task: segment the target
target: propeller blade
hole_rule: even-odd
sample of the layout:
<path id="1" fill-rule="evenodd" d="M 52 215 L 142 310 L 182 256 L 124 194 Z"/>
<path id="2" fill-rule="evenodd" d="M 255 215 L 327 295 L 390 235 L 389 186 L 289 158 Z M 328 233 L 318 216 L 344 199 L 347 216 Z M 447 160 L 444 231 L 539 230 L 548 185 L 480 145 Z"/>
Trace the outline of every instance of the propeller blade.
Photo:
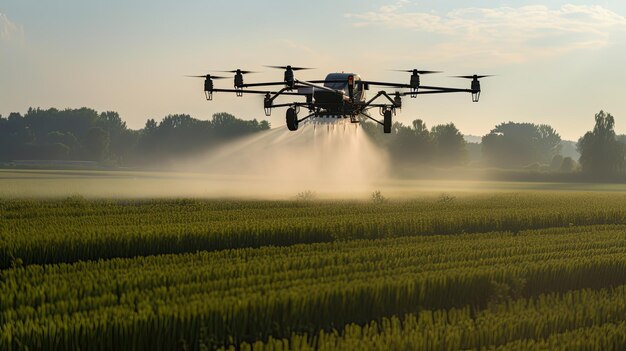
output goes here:
<path id="1" fill-rule="evenodd" d="M 473 78 L 479 79 L 483 78 L 492 77 L 496 75 L 468 75 L 464 76 L 451 76 L 456 78 L 471 79 L 475 79 Z"/>
<path id="2" fill-rule="evenodd" d="M 280 69 L 285 70 L 291 68 L 291 70 L 295 71 L 302 70 L 307 70 L 316 69 L 314 68 L 299 67 L 293 66 L 275 66 L 267 65 L 269 66 L 264 66 L 269 68 Z"/>
<path id="3" fill-rule="evenodd" d="M 418 70 L 413 69 L 409 70 L 393 70 L 391 71 L 401 72 L 412 73 L 416 70 L 418 74 L 428 74 L 443 73 L 443 71 L 436 71 L 422 70 Z"/>
<path id="4" fill-rule="evenodd" d="M 301 70 L 311 70 L 316 68 L 297 67 L 292 67 L 292 70 L 296 71 Z"/>
<path id="5" fill-rule="evenodd" d="M 205 78 L 205 79 L 210 77 L 212 79 L 227 79 L 228 77 L 215 76 L 211 75 L 185 75 L 185 77 Z"/>
<path id="6" fill-rule="evenodd" d="M 242 74 L 261 73 L 260 72 L 254 71 L 243 70 L 240 70 L 235 69 L 235 70 L 218 71 L 218 72 L 231 73 L 236 73 L 240 72 Z"/>

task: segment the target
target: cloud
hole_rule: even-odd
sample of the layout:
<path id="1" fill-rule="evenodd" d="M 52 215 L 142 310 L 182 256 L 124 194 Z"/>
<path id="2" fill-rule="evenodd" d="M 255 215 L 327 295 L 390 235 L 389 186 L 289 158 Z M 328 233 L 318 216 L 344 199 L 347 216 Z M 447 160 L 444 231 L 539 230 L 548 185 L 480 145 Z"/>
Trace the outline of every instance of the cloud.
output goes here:
<path id="1" fill-rule="evenodd" d="M 611 34 L 626 29 L 626 18 L 601 6 L 591 5 L 564 5 L 554 10 L 542 5 L 516 7 L 482 8 L 466 8 L 456 9 L 445 14 L 406 11 L 407 1 L 400 1 L 389 5 L 379 7 L 379 11 L 345 15 L 354 20 L 353 26 L 382 26 L 393 29 L 407 29 L 438 36 L 439 43 L 434 46 L 442 51 L 455 55 L 462 51 L 464 56 L 479 55 L 489 55 L 497 59 L 517 62 L 539 57 L 556 55 L 579 49 L 599 48 L 608 45 Z"/>
<path id="2" fill-rule="evenodd" d="M 6 42 L 16 40 L 21 40 L 23 36 L 23 32 L 22 28 L 18 26 L 14 23 L 4 14 L 0 12 L 0 42 Z"/>

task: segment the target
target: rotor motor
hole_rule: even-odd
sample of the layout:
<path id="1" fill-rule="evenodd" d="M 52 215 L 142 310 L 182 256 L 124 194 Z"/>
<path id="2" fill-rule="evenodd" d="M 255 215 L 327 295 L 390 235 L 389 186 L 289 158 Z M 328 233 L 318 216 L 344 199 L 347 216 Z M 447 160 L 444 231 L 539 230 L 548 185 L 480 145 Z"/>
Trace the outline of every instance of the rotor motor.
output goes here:
<path id="1" fill-rule="evenodd" d="M 209 75 L 207 75 L 206 79 L 205 77 L 204 86 L 205 96 L 207 100 L 212 100 L 213 82 Z"/>
<path id="2" fill-rule="evenodd" d="M 396 108 L 401 109 L 402 107 L 402 100 L 399 92 L 396 92 L 393 101 L 393 103 Z"/>
<path id="3" fill-rule="evenodd" d="M 417 93 L 420 85 L 420 78 L 419 74 L 417 70 L 414 70 L 411 76 L 410 80 L 410 84 L 411 88 L 410 89 L 411 93 L 410 96 L 411 98 L 415 98 L 417 97 Z"/>
<path id="4" fill-rule="evenodd" d="M 295 85 L 295 80 L 294 73 L 290 66 L 287 66 L 287 68 L 284 73 L 284 80 L 287 86 L 291 87 L 292 89 Z"/>
<path id="5" fill-rule="evenodd" d="M 341 73 L 341 80 L 334 79 L 319 81 L 299 81 L 295 79 L 295 71 L 306 70 L 311 68 L 288 66 L 268 66 L 267 67 L 284 70 L 284 82 L 276 82 L 245 84 L 243 75 L 256 72 L 239 69 L 224 72 L 234 73 L 234 89 L 214 89 L 213 79 L 224 79 L 228 77 L 213 76 L 208 74 L 199 76 L 187 76 L 189 77 L 204 78 L 204 90 L 207 100 L 212 100 L 213 92 L 234 92 L 238 96 L 242 96 L 245 92 L 253 94 L 264 94 L 264 104 L 265 114 L 269 117 L 273 108 L 289 106 L 286 113 L 286 121 L 289 130 L 296 131 L 300 123 L 312 117 L 319 117 L 334 118 L 338 121 L 350 118 L 350 122 L 359 123 L 359 113 L 382 125 L 385 133 L 390 133 L 392 128 L 392 118 L 402 107 L 402 96 L 416 97 L 420 88 L 425 89 L 424 94 L 459 92 L 468 92 L 472 94 L 472 101 L 478 102 L 481 92 L 480 79 L 491 75 L 483 75 L 455 76 L 471 80 L 471 89 L 464 89 L 426 86 L 421 87 L 420 74 L 440 73 L 440 71 L 426 71 L 414 69 L 398 71 L 411 73 L 410 84 L 361 81 L 360 77 L 350 74 Z M 393 94 L 383 90 L 368 101 L 364 101 L 365 95 L 364 90 L 368 90 L 369 84 L 400 88 L 410 88 L 410 92 L 402 92 L 397 91 Z M 274 104 L 273 102 L 280 94 L 287 95 L 305 95 L 306 103 L 299 102 Z M 277 92 L 271 92 L 267 90 L 245 90 L 245 88 L 261 86 L 282 85 L 286 86 Z M 364 111 L 377 106 L 383 118 L 382 122 L 373 118 Z M 309 111 L 309 115 L 301 119 L 297 119 L 300 107 L 306 107 Z M 315 88 L 332 97 L 328 99 L 315 95 Z M 372 103 L 382 95 L 390 102 L 380 103 Z M 325 83 L 342 83 L 341 88 L 338 90 Z M 314 85 L 323 82 L 324 86 Z M 359 101 L 355 101 L 358 92 Z M 297 87 L 297 92 L 292 91 Z"/>
<path id="6" fill-rule="evenodd" d="M 411 76 L 410 81 L 410 83 L 411 89 L 417 91 L 420 85 L 420 77 L 417 71 L 414 71 Z"/>
<path id="7" fill-rule="evenodd" d="M 411 69 L 409 70 L 395 70 L 395 71 L 411 73 L 410 82 L 409 84 L 410 88 L 410 97 L 415 98 L 417 97 L 421 82 L 420 81 L 420 74 L 428 74 L 441 73 L 441 71 L 417 70 L 419 69 Z"/>
<path id="8" fill-rule="evenodd" d="M 267 93 L 264 98 L 264 109 L 266 117 L 271 115 L 272 105 L 273 105 L 271 97 L 269 93 Z"/>
<path id="9" fill-rule="evenodd" d="M 480 91 L 481 89 L 479 80 L 476 78 L 472 81 L 471 86 L 471 90 L 476 91 Z"/>
<path id="10" fill-rule="evenodd" d="M 243 85 L 244 84 L 243 75 L 241 72 L 237 72 L 234 77 L 234 87 L 237 88 L 241 88 Z"/>

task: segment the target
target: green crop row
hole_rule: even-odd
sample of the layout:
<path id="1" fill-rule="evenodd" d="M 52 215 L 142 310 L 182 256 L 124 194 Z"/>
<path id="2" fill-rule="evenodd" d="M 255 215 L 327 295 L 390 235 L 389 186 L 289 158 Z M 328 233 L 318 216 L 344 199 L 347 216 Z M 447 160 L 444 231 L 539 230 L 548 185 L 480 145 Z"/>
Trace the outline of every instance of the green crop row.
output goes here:
<path id="1" fill-rule="evenodd" d="M 602 288 L 626 283 L 626 226 L 594 226 L 540 230 L 514 233 L 507 232 L 442 236 L 422 236 L 245 249 L 107 260 L 69 264 L 17 267 L 0 271 L 0 345 L 8 345 L 11 350 L 26 348 L 71 350 L 87 348 L 91 350 L 136 349 L 169 350 L 179 348 L 198 349 L 202 346 L 215 347 L 274 337 L 285 338 L 295 333 L 316 333 L 321 329 L 338 328 L 350 323 L 362 324 L 383 317 L 429 310 L 468 306 L 474 311 L 514 298 L 586 288 Z"/>
<path id="2" fill-rule="evenodd" d="M 49 264 L 115 258 L 267 246 L 283 246 L 305 243 L 331 242 L 339 240 L 368 239 L 406 236 L 504 231 L 517 232 L 521 230 L 569 226 L 605 224 L 626 224 L 626 196 L 621 194 L 554 192 L 550 193 L 524 193 L 489 195 L 470 195 L 443 202 L 433 198 L 377 204 L 356 201 L 314 202 L 205 200 L 87 200 L 79 198 L 60 200 L 0 200 L 0 269 L 22 264 Z"/>
<path id="3" fill-rule="evenodd" d="M 596 350 L 622 350 L 626 348 L 626 286 L 622 285 L 613 289 L 591 290 L 576 290 L 563 293 L 553 293 L 491 305 L 486 309 L 474 314 L 469 307 L 457 309 L 426 311 L 406 315 L 401 319 L 397 317 L 383 318 L 380 322 L 374 321 L 364 325 L 350 324 L 340 330 L 322 331 L 311 335 L 296 333 L 285 339 L 269 338 L 267 342 L 242 343 L 239 347 L 231 346 L 222 350 L 263 351 L 322 351 L 361 350 L 365 351 L 406 350 Z"/>

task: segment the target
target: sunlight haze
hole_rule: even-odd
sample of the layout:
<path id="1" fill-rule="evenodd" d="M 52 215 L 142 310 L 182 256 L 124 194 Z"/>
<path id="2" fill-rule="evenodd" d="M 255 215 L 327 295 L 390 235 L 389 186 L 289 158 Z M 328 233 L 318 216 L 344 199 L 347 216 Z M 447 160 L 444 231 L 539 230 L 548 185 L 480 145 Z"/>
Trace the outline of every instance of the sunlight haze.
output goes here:
<path id="1" fill-rule="evenodd" d="M 423 83 L 467 87 L 469 82 L 448 76 L 462 74 L 496 74 L 482 83 L 483 95 L 479 104 L 472 103 L 469 96 L 420 96 L 417 100 L 407 99 L 397 120 L 407 124 L 420 117 L 429 126 L 453 121 L 464 134 L 484 135 L 498 123 L 508 121 L 551 124 L 565 139 L 575 140 L 593 127 L 593 115 L 602 109 L 615 115 L 617 133 L 626 133 L 626 106 L 621 85 L 626 79 L 626 4 L 622 1 L 481 1 L 477 2 L 445 1 L 434 3 L 421 1 L 317 1 L 313 2 L 203 1 L 170 2 L 160 1 L 76 1 L 50 2 L 1 0 L 0 5 L 0 114 L 6 117 L 10 112 L 24 112 L 30 107 L 90 107 L 101 111 L 116 110 L 132 129 L 142 128 L 148 118 L 160 119 L 169 114 L 186 113 L 200 119 L 209 119 L 213 113 L 224 111 L 245 119 L 264 119 L 261 97 L 249 96 L 243 98 L 217 93 L 213 102 L 204 101 L 201 81 L 182 77 L 238 68 L 263 71 L 246 77 L 246 82 L 281 79 L 283 73 L 262 66 L 291 64 L 318 68 L 299 74 L 303 79 L 323 79 L 328 72 L 356 72 L 366 79 L 405 82 L 409 76 L 390 69 L 409 69 L 442 70 L 446 73 L 422 77 Z M 268 119 L 274 127 L 285 124 L 283 111 L 276 111 Z M 231 80 L 216 81 L 216 87 L 232 87 Z"/>

